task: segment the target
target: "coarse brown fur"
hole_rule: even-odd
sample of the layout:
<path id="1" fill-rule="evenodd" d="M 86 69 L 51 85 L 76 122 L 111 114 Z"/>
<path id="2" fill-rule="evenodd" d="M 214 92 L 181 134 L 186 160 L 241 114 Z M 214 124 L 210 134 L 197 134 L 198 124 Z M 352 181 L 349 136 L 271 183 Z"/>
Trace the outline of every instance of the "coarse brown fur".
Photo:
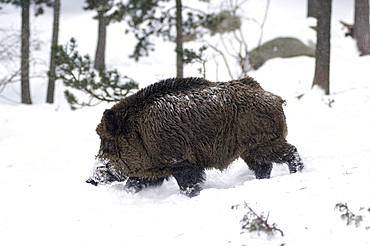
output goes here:
<path id="1" fill-rule="evenodd" d="M 282 106 L 284 102 L 280 97 L 266 91 L 250 76 L 243 79 L 226 82 L 211 82 L 201 78 L 167 79 L 154 84 L 122 100 L 111 108 L 105 111 L 97 130 L 101 143 L 98 158 L 108 163 L 110 169 L 120 176 L 148 179 L 160 179 L 174 175 L 181 187 L 178 176 L 184 175 L 182 169 L 192 168 L 189 173 L 195 168 L 196 172 L 206 169 L 215 168 L 222 170 L 228 167 L 232 161 L 239 157 L 243 158 L 255 173 L 257 178 L 269 178 L 273 162 L 287 162 L 291 172 L 300 171 L 303 167 L 295 147 L 286 142 L 287 128 Z M 202 179 L 198 174 L 198 182 Z"/>

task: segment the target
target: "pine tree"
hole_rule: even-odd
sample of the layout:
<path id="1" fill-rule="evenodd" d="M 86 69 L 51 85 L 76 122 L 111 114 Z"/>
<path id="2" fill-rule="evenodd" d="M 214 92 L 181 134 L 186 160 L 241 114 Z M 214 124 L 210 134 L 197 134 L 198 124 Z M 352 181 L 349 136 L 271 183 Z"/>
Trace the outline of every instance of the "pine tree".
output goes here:
<path id="1" fill-rule="evenodd" d="M 21 17 L 22 15 L 21 22 L 21 102 L 25 104 L 32 104 L 30 88 L 29 77 L 29 56 L 30 34 L 30 2 L 27 0 L 21 2 Z"/>
<path id="2" fill-rule="evenodd" d="M 58 43 L 59 28 L 60 6 L 60 0 L 54 0 L 53 5 L 53 25 L 52 36 L 51 47 L 50 60 L 48 76 L 49 78 L 47 92 L 47 97 L 46 102 L 48 103 L 52 103 L 54 102 L 55 80 L 55 72 L 56 66 L 55 61 L 56 51 Z"/>
<path id="3" fill-rule="evenodd" d="M 317 35 L 316 54 L 315 71 L 313 83 L 313 86 L 316 85 L 323 89 L 326 95 L 328 95 L 330 91 L 329 89 L 330 81 L 329 83 L 330 67 L 330 40 L 331 14 L 331 10 L 332 0 L 323 0 L 319 2 L 319 10 L 317 20 Z"/>
<path id="4" fill-rule="evenodd" d="M 44 13 L 44 6 L 50 6 L 52 0 L 0 0 L 0 4 L 11 4 L 17 6 L 21 8 L 21 102 L 25 104 L 32 104 L 30 87 L 29 76 L 29 57 L 30 49 L 29 51 L 30 43 L 30 8 L 32 4 L 35 8 L 35 15 L 37 16 Z"/>
<path id="5" fill-rule="evenodd" d="M 207 27 L 206 23 L 212 16 L 205 13 L 183 5 L 182 0 L 129 0 L 123 7 L 125 18 L 129 26 L 128 32 L 132 32 L 137 40 L 137 43 L 131 56 L 137 61 L 142 57 L 148 55 L 150 51 L 153 51 L 155 46 L 152 40 L 153 36 L 161 37 L 166 41 L 171 41 L 175 43 L 176 63 L 176 77 L 183 77 L 184 61 L 189 61 L 190 57 L 185 57 L 186 53 L 194 55 L 194 51 L 183 48 L 183 44 L 185 40 L 193 39 L 197 37 L 197 29 Z M 200 1 L 207 2 L 207 0 L 198 0 Z"/>
<path id="6" fill-rule="evenodd" d="M 183 52 L 184 54 L 183 45 L 183 32 L 182 25 L 183 27 L 182 10 L 182 1 L 180 0 L 176 0 L 176 50 L 176 77 L 181 78 L 183 78 L 184 74 L 183 69 L 184 71 L 184 67 L 183 60 L 184 62 L 184 57 Z"/>
<path id="7" fill-rule="evenodd" d="M 318 17 L 319 9 L 319 0 L 307 0 L 307 17 L 312 17 L 316 18 Z"/>
<path id="8" fill-rule="evenodd" d="M 357 42 L 357 46 L 362 56 L 363 55 L 369 55 L 370 53 L 370 40 L 369 19 L 369 1 L 367 0 L 355 0 L 355 20 L 353 28 L 354 39 L 355 38 Z"/>
<path id="9" fill-rule="evenodd" d="M 94 64 L 94 68 L 98 70 L 105 70 L 105 56 L 106 48 L 107 30 L 107 26 L 111 23 L 115 21 L 121 21 L 123 16 L 123 12 L 122 6 L 123 6 L 121 2 L 115 3 L 115 0 L 85 0 L 86 6 L 83 8 L 86 10 L 95 10 L 98 14 L 93 18 L 98 20 L 98 38 L 95 56 Z"/>
<path id="10" fill-rule="evenodd" d="M 56 79 L 61 80 L 67 88 L 64 93 L 66 98 L 72 109 L 76 109 L 80 107 L 89 106 L 94 106 L 104 101 L 107 102 L 116 102 L 122 99 L 134 90 L 138 89 L 138 84 L 132 79 L 122 75 L 116 70 L 95 70 L 93 66 L 93 62 L 88 55 L 80 55 L 77 49 L 77 42 L 72 38 L 69 43 L 64 47 L 62 46 L 58 46 L 56 54 Z M 84 94 L 82 96 L 80 92 Z"/>

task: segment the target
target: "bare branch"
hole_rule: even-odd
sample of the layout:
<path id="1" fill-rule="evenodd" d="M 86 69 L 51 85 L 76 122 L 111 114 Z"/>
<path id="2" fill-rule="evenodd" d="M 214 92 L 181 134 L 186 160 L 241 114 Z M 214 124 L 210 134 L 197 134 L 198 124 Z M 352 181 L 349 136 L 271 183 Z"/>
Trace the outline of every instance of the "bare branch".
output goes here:
<path id="1" fill-rule="evenodd" d="M 208 46 L 218 53 L 219 54 L 220 54 L 224 62 L 227 69 L 229 75 L 232 80 L 234 80 L 234 78 L 228 62 L 226 57 L 223 51 L 222 51 L 215 46 L 209 43 L 208 42 Z"/>
<path id="2" fill-rule="evenodd" d="M 263 213 L 261 215 L 257 214 L 245 201 L 243 205 L 237 204 L 239 205 L 234 205 L 230 208 L 235 209 L 237 209 L 241 207 L 241 206 L 245 209 L 247 209 L 247 213 L 243 216 L 242 220 L 240 221 L 242 225 L 241 230 L 242 228 L 242 233 L 247 232 L 256 232 L 258 233 L 263 232 L 272 235 L 276 232 L 280 233 L 280 235 L 284 237 L 284 232 L 280 229 L 279 229 L 275 223 L 271 224 L 268 221 L 269 217 L 269 213 L 268 212 L 266 217 Z"/>
<path id="3" fill-rule="evenodd" d="M 20 71 L 21 70 L 18 70 L 8 76 L 0 79 L 0 94 L 5 90 L 6 86 L 12 83 L 18 82 L 19 81 Z"/>
<path id="4" fill-rule="evenodd" d="M 270 4 L 270 0 L 267 0 L 266 5 L 265 12 L 262 23 L 261 23 L 260 27 L 261 31 L 259 40 L 258 45 L 259 46 L 261 45 L 262 41 L 263 34 L 264 28 L 264 26 L 266 22 L 268 14 L 268 12 Z"/>
<path id="5" fill-rule="evenodd" d="M 220 35 L 220 39 L 221 43 L 223 46 L 227 54 L 232 57 L 235 58 L 238 56 L 236 55 L 235 55 L 231 52 L 229 51 L 228 47 L 225 43 L 223 36 L 224 35 Z M 233 44 L 229 39 L 228 42 L 229 40 L 229 44 L 233 50 L 234 53 L 238 53 L 235 50 L 235 48 Z"/>

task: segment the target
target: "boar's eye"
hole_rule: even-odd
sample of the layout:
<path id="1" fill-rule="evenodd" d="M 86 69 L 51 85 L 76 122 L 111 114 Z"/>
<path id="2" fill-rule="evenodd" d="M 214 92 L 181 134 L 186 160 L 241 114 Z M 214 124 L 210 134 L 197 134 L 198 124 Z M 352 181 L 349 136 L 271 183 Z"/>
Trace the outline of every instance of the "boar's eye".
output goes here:
<path id="1" fill-rule="evenodd" d="M 105 120 L 105 126 L 107 130 L 110 134 L 114 135 L 118 133 L 118 125 L 117 118 L 113 110 L 107 109 L 109 110 L 105 110 L 103 116 Z"/>

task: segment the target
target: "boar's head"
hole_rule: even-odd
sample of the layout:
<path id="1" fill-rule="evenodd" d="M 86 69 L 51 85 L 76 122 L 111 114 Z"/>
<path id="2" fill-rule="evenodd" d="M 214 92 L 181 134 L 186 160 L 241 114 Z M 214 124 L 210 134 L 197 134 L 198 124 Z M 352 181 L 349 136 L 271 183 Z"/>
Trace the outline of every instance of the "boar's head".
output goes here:
<path id="1" fill-rule="evenodd" d="M 100 161 L 113 173 L 121 179 L 132 174 L 137 174 L 144 163 L 149 163 L 149 158 L 142 144 L 142 140 L 135 129 L 131 127 L 132 124 L 128 115 L 131 115 L 128 110 L 125 110 L 113 108 L 105 111 L 101 120 L 96 130 L 101 140 L 100 147 L 97 158 Z"/>
<path id="2" fill-rule="evenodd" d="M 104 113 L 100 123 L 97 127 L 96 131 L 99 136 L 101 141 L 100 146 L 99 152 L 97 157 L 100 159 L 110 159 L 110 157 L 119 155 L 118 137 L 121 133 L 121 129 L 119 120 L 120 118 L 115 110 L 107 109 Z"/>

